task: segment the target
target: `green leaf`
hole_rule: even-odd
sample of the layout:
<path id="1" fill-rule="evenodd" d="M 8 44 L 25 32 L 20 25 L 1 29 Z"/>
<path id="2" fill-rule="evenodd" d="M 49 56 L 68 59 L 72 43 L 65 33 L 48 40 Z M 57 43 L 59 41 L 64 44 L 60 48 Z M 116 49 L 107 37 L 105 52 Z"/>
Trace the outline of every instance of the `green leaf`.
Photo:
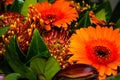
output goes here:
<path id="1" fill-rule="evenodd" d="M 96 16 L 101 20 L 104 20 L 108 22 L 110 19 L 112 13 L 112 9 L 109 1 L 107 1 L 99 5 L 98 6 L 95 11 L 94 11 Z"/>
<path id="2" fill-rule="evenodd" d="M 51 80 L 56 73 L 60 70 L 60 68 L 59 64 L 55 58 L 51 57 L 50 57 L 46 63 L 45 72 L 44 74 L 46 78 L 46 80 Z"/>
<path id="3" fill-rule="evenodd" d="M 48 0 L 49 3 L 53 3 L 55 0 Z"/>
<path id="4" fill-rule="evenodd" d="M 39 75 L 43 75 L 45 79 L 46 80 L 52 80 L 53 76 L 60 70 L 60 68 L 59 64 L 55 58 L 51 56 L 51 57 L 48 58 L 48 59 L 41 57 L 35 58 L 31 61 L 30 66 L 34 73 L 37 73 Z"/>
<path id="5" fill-rule="evenodd" d="M 12 73 L 8 75 L 7 75 L 4 80 L 18 80 L 18 78 L 22 75 L 18 73 Z"/>
<path id="6" fill-rule="evenodd" d="M 115 25 L 115 28 L 120 28 L 120 20 L 119 18 Z"/>
<path id="7" fill-rule="evenodd" d="M 0 73 L 3 73 L 2 69 L 0 69 Z"/>
<path id="8" fill-rule="evenodd" d="M 89 11 L 87 11 L 81 18 L 79 22 L 78 23 L 78 28 L 82 27 L 86 27 L 90 25 L 91 25 L 90 19 L 89 16 Z"/>
<path id="9" fill-rule="evenodd" d="M 38 2 L 44 2 L 49 0 L 38 0 Z"/>
<path id="10" fill-rule="evenodd" d="M 43 2 L 48 1 L 50 3 L 54 2 L 54 0 L 38 0 L 38 2 Z"/>
<path id="11" fill-rule="evenodd" d="M 33 35 L 30 45 L 28 51 L 27 56 L 27 60 L 29 60 L 33 57 L 37 55 L 46 57 L 50 56 L 50 53 L 48 48 L 42 39 L 42 37 L 40 35 L 38 30 L 36 29 L 35 28 Z"/>
<path id="12" fill-rule="evenodd" d="M 4 34 L 5 34 L 6 31 L 8 31 L 9 27 L 0 27 L 0 37 Z"/>
<path id="13" fill-rule="evenodd" d="M 25 0 L 25 1 L 22 8 L 21 13 L 22 14 L 25 16 L 27 16 L 28 12 L 28 7 L 32 4 L 38 3 L 37 2 L 37 0 Z"/>
<path id="14" fill-rule="evenodd" d="M 98 16 L 96 17 L 99 18 L 101 20 L 107 21 L 106 20 L 106 14 L 105 9 L 102 9 L 94 15 Z"/>
<path id="15" fill-rule="evenodd" d="M 46 62 L 47 60 L 43 58 L 35 57 L 37 58 L 32 59 L 30 65 L 31 68 L 36 75 L 39 74 L 43 74 L 44 73 L 44 69 L 46 65 Z"/>
<path id="16" fill-rule="evenodd" d="M 9 45 L 7 47 L 6 52 L 4 56 L 5 59 L 8 63 L 12 70 L 16 73 L 22 74 L 20 75 L 24 78 L 28 78 L 30 80 L 37 80 L 36 77 L 28 67 L 23 64 L 19 58 L 18 53 L 16 47 L 17 49 L 16 45 L 17 47 L 17 41 L 15 35 L 10 41 Z"/>
<path id="17" fill-rule="evenodd" d="M 25 52 L 24 54 L 18 45 L 16 47 L 16 48 L 18 55 L 21 61 L 21 62 L 26 63 L 26 57 Z M 18 44 L 20 43 L 16 43 Z"/>
<path id="18" fill-rule="evenodd" d="M 0 69 L 4 74 L 8 74 L 12 72 L 12 71 L 8 63 L 6 63 L 8 62 L 4 60 L 0 62 Z"/>
<path id="19" fill-rule="evenodd" d="M 13 4 L 10 6 L 10 10 L 8 11 L 16 12 L 20 13 L 21 11 L 21 9 L 23 5 L 23 1 L 17 0 L 15 0 Z"/>

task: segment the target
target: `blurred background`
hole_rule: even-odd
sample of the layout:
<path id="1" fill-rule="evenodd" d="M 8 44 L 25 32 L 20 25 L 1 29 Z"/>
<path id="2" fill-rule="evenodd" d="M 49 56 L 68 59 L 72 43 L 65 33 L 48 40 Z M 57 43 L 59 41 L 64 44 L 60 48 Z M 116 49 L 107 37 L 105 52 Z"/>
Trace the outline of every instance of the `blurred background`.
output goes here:
<path id="1" fill-rule="evenodd" d="M 120 0 L 109 0 L 112 8 L 113 11 L 117 5 L 118 4 Z M 106 1 L 108 0 L 88 0 L 91 2 L 97 2 L 97 3 Z M 120 8 L 120 7 L 119 6 L 119 8 Z"/>

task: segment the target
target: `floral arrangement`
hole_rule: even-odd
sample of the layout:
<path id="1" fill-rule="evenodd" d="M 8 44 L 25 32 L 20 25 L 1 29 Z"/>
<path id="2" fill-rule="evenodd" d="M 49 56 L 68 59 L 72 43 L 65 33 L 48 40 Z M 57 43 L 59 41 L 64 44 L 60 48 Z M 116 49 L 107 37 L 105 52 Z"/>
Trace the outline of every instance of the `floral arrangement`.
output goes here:
<path id="1" fill-rule="evenodd" d="M 117 6 L 113 12 L 109 1 L 104 2 L 100 3 L 88 2 L 84 0 L 1 0 L 0 3 L 0 80 L 118 80 L 120 77 L 119 69 L 120 65 L 120 28 L 119 30 L 120 24 L 120 17 L 117 11 L 119 11 Z M 119 3 L 120 5 L 120 0 Z"/>

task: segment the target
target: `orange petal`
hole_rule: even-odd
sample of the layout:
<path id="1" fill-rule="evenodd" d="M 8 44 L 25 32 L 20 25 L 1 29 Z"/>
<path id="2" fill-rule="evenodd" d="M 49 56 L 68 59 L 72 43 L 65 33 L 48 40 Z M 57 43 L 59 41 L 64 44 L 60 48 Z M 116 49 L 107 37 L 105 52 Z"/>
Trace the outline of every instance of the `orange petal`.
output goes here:
<path id="1" fill-rule="evenodd" d="M 115 75 L 117 74 L 117 70 L 112 70 L 112 74 Z"/>
<path id="2" fill-rule="evenodd" d="M 105 65 L 99 65 L 98 72 L 99 70 L 99 75 L 102 76 L 105 74 L 106 69 Z"/>
<path id="3" fill-rule="evenodd" d="M 111 68 L 107 67 L 105 73 L 107 75 L 111 75 L 112 73 L 112 72 Z"/>
<path id="4" fill-rule="evenodd" d="M 113 63 L 108 64 L 108 68 L 109 67 L 112 69 L 117 70 L 117 63 L 113 62 Z"/>

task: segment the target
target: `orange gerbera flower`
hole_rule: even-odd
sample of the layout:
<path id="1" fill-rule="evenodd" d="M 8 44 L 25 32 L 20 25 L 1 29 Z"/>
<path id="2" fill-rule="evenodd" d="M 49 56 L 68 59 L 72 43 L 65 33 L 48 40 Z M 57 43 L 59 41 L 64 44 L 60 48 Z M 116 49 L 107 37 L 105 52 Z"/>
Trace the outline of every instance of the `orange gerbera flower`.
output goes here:
<path id="1" fill-rule="evenodd" d="M 90 26 L 87 28 L 82 28 L 76 31 L 76 34 L 73 34 L 70 40 L 71 44 L 70 42 L 70 49 L 69 47 L 70 51 L 74 54 L 73 55 L 69 60 L 71 62 L 82 63 L 89 64 L 96 68 L 98 70 L 99 74 L 99 79 L 101 80 L 101 79 L 103 80 L 106 76 L 107 75 L 115 75 L 117 72 L 117 67 L 120 66 L 120 36 L 119 29 L 112 30 L 114 29 L 112 27 L 108 28 L 109 27 L 102 27 L 98 26 L 95 28 Z"/>
<path id="2" fill-rule="evenodd" d="M 50 28 L 54 26 L 61 27 L 62 27 L 66 30 L 68 26 L 67 24 L 71 24 L 71 23 L 74 19 L 75 21 L 78 16 L 78 13 L 77 12 L 74 8 L 70 6 L 70 2 L 68 1 L 62 0 L 58 0 L 56 1 L 52 4 L 48 3 L 49 2 L 44 2 L 33 5 L 33 7 L 36 11 L 40 13 L 42 18 L 46 25 L 45 29 L 48 30 L 52 29 Z M 61 4 L 63 5 L 65 6 L 61 6 Z"/>

